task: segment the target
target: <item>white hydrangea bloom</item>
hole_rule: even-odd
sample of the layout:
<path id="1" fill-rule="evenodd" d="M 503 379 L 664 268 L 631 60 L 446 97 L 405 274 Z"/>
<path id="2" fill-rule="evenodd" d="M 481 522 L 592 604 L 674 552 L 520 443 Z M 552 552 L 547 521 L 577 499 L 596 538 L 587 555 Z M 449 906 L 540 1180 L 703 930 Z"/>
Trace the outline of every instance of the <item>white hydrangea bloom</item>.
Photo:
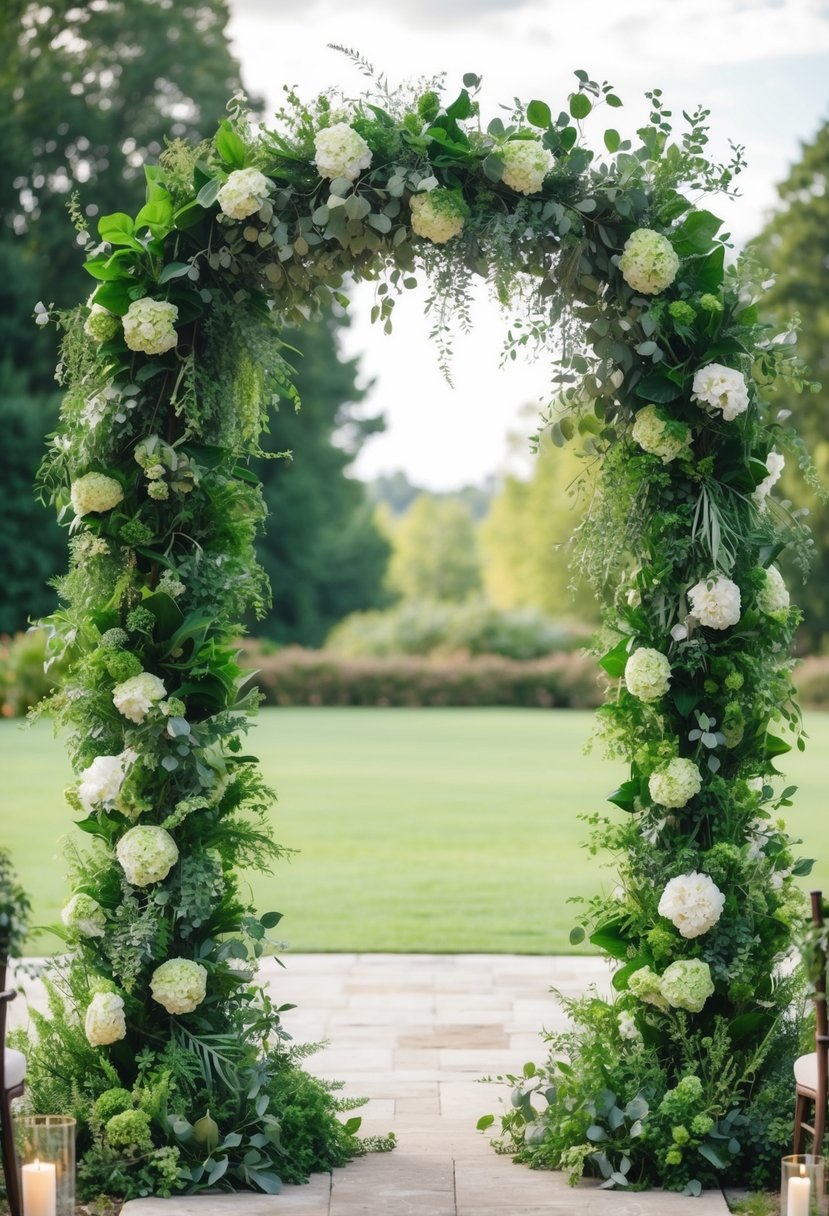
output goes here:
<path id="1" fill-rule="evenodd" d="M 113 690 L 113 703 L 122 715 L 134 723 L 141 724 L 155 703 L 162 699 L 166 694 L 166 687 L 161 679 L 147 672 L 142 672 L 116 685 Z"/>
<path id="2" fill-rule="evenodd" d="M 61 911 L 61 918 L 63 923 L 70 931 L 85 937 L 103 937 L 106 926 L 106 917 L 103 909 L 96 899 L 84 893 L 78 893 L 73 895 Z"/>
<path id="3" fill-rule="evenodd" d="M 619 1013 L 618 1023 L 619 1035 L 624 1040 L 638 1043 L 642 1043 L 642 1036 L 637 1026 L 633 1015 L 627 1011 L 623 1011 Z"/>
<path id="4" fill-rule="evenodd" d="M 666 424 L 659 414 L 657 407 L 651 404 L 638 411 L 634 421 L 631 434 L 633 439 L 645 451 L 661 458 L 663 464 L 668 464 L 688 448 L 691 437 L 690 429 L 685 425 L 681 436 L 668 432 Z"/>
<path id="5" fill-rule="evenodd" d="M 718 630 L 724 630 L 738 623 L 741 615 L 741 595 L 739 587 L 730 579 L 721 575 L 715 575 L 701 580 L 690 589 L 688 593 L 692 615 L 701 625 Z"/>
<path id="6" fill-rule="evenodd" d="M 83 475 L 72 483 L 70 490 L 70 501 L 77 517 L 82 517 L 91 513 L 101 513 L 111 510 L 123 500 L 123 490 L 121 484 L 116 480 L 103 474 L 94 472 Z"/>
<path id="7" fill-rule="evenodd" d="M 628 659 L 625 667 L 624 676 L 625 685 L 631 694 L 646 702 L 657 700 L 668 691 L 671 677 L 671 665 L 666 656 L 656 649 L 643 647 L 633 652 Z"/>
<path id="8" fill-rule="evenodd" d="M 660 987 L 663 995 L 672 1007 L 698 1014 L 715 990 L 708 963 L 698 959 L 676 961 L 668 966 L 660 978 Z"/>
<path id="9" fill-rule="evenodd" d="M 330 179 L 342 177 L 353 181 L 357 179 L 362 171 L 370 167 L 372 156 L 371 150 L 361 135 L 345 122 L 340 122 L 321 130 L 315 135 L 315 163 L 321 176 Z"/>
<path id="10" fill-rule="evenodd" d="M 630 991 L 639 999 L 645 1003 L 653 1005 L 665 1013 L 670 1008 L 661 990 L 660 978 L 650 967 L 646 966 L 636 970 L 630 977 L 628 985 Z"/>
<path id="11" fill-rule="evenodd" d="M 677 809 L 684 807 L 689 801 L 699 793 L 702 787 L 702 780 L 699 768 L 691 759 L 681 757 L 670 760 L 667 765 L 654 771 L 649 778 L 649 793 L 654 802 L 666 808 Z"/>
<path id="12" fill-rule="evenodd" d="M 207 970 L 197 962 L 184 958 L 172 958 L 156 968 L 150 980 L 150 987 L 153 999 L 160 1004 L 171 1014 L 184 1014 L 192 1012 L 201 1004 L 206 994 Z"/>
<path id="13" fill-rule="evenodd" d="M 667 883 L 659 902 L 658 913 L 672 922 L 683 938 L 692 939 L 707 933 L 720 920 L 726 897 L 707 874 L 693 871 L 673 878 Z"/>
<path id="14" fill-rule="evenodd" d="M 99 345 L 113 338 L 119 329 L 119 320 L 109 310 L 97 303 L 91 303 L 89 314 L 84 323 L 84 332 L 92 341 Z"/>
<path id="15" fill-rule="evenodd" d="M 122 319 L 125 342 L 129 349 L 152 355 L 162 354 L 176 346 L 178 341 L 175 323 L 178 317 L 178 307 L 170 302 L 154 300 L 146 297 L 133 302 Z"/>
<path id="16" fill-rule="evenodd" d="M 89 814 L 99 807 L 112 807 L 119 796 L 127 767 L 135 758 L 135 752 L 131 749 L 127 749 L 121 753 L 113 756 L 107 755 L 98 756 L 92 762 L 80 775 L 78 790 L 79 799 L 85 811 Z"/>
<path id="17" fill-rule="evenodd" d="M 785 457 L 777 451 L 771 451 L 767 457 L 766 464 L 768 474 L 755 488 L 753 495 L 754 501 L 760 510 L 764 510 L 766 505 L 766 499 L 779 479 L 785 466 Z"/>
<path id="18" fill-rule="evenodd" d="M 693 396 L 696 401 L 712 410 L 721 410 L 724 421 L 730 421 L 746 411 L 749 405 L 748 388 L 744 377 L 739 371 L 715 363 L 706 366 L 696 372 L 693 381 Z"/>
<path id="19" fill-rule="evenodd" d="M 135 887 L 144 887 L 164 879 L 178 860 L 179 851 L 171 835 L 163 828 L 153 825 L 131 827 L 121 838 L 116 847 L 116 855 L 128 881 Z"/>
<path id="20" fill-rule="evenodd" d="M 545 178 L 555 164 L 553 154 L 536 139 L 512 140 L 498 150 L 504 164 L 501 181 L 516 192 L 528 195 L 539 193 Z"/>
<path id="21" fill-rule="evenodd" d="M 410 201 L 412 230 L 415 234 L 438 244 L 445 243 L 460 234 L 464 226 L 464 215 L 456 195 L 452 191 L 436 189 L 430 192 L 413 195 Z"/>
<path id="22" fill-rule="evenodd" d="M 94 1047 L 109 1045 L 124 1038 L 126 1034 L 126 1024 L 123 998 L 115 993 L 96 993 L 87 1008 L 85 1019 L 85 1032 L 88 1042 Z"/>
<path id="23" fill-rule="evenodd" d="M 670 242 L 665 236 L 651 229 L 643 228 L 633 232 L 626 242 L 618 265 L 626 282 L 635 291 L 644 295 L 661 294 L 674 280 L 679 267 L 679 259 Z"/>
<path id="24" fill-rule="evenodd" d="M 271 183 L 267 177 L 255 168 L 232 171 L 227 180 L 218 192 L 217 199 L 221 211 L 231 219 L 241 220 L 257 212 L 271 190 Z"/>
<path id="25" fill-rule="evenodd" d="M 788 610 L 790 606 L 790 596 L 782 575 L 777 567 L 773 565 L 764 571 L 764 585 L 758 590 L 756 598 L 757 604 L 762 612 L 769 614 Z"/>

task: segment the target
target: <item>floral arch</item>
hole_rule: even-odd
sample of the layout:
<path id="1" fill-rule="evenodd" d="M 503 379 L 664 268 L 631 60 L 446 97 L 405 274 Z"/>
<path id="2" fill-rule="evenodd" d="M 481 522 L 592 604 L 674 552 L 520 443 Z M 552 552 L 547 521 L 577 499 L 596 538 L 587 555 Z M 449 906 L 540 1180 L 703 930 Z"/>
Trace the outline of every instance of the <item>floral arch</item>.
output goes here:
<path id="1" fill-rule="evenodd" d="M 74 851 L 74 893 L 62 916 L 71 951 L 57 985 L 77 1014 L 41 1024 L 38 1077 L 57 1061 L 95 1104 L 84 1107 L 85 1169 L 119 1169 L 128 1194 L 137 1188 L 129 1164 L 141 1153 L 143 1187 L 160 1191 L 216 1185 L 270 1189 L 358 1152 L 354 1124 L 337 1124 L 334 1099 L 303 1074 L 281 1031 L 280 1012 L 255 982 L 255 964 L 278 914 L 255 915 L 238 886 L 238 866 L 266 866 L 280 855 L 264 820 L 272 796 L 240 741 L 257 698 L 243 694 L 233 644 L 244 613 L 265 611 L 268 591 L 251 546 L 265 511 L 248 465 L 275 401 L 293 403 L 290 366 L 277 334 L 342 296 L 348 277 L 375 283 L 374 319 L 389 329 L 396 296 L 425 276 L 441 358 L 450 321 L 466 324 L 469 279 L 481 275 L 513 316 L 507 352 L 555 347 L 553 399 L 541 433 L 582 444 L 592 506 L 576 540 L 578 559 L 604 601 L 609 698 L 600 716 L 604 736 L 629 773 L 609 800 L 628 814 L 594 820 L 595 841 L 617 858 L 620 888 L 586 905 L 589 939 L 617 961 L 615 1001 L 578 1006 L 569 1067 L 528 1078 L 504 1127 L 509 1145 L 533 1163 L 601 1172 L 610 1184 L 661 1184 L 693 1193 L 716 1177 L 741 1177 L 774 1146 L 752 1119 L 792 1035 L 785 1014 L 791 993 L 776 971 L 801 907 L 793 876 L 809 872 L 774 816 L 791 792 L 776 793 L 774 759 L 801 735 L 787 658 L 797 616 L 775 561 L 788 546 L 802 559 L 809 543 L 802 527 L 771 493 L 795 436 L 767 399 L 776 377 L 802 382 L 790 334 L 774 335 L 758 320 L 759 275 L 747 258 L 727 268 L 720 220 L 690 197 L 731 190 L 743 158 L 715 165 L 705 156 L 707 111 L 690 114 L 676 139 L 658 91 L 635 146 L 607 127 L 600 158 L 583 141 L 583 123 L 595 110 L 622 105 L 610 86 L 581 73 L 560 115 L 538 99 L 482 126 L 475 75 L 449 104 L 436 83 L 392 93 L 383 81 L 355 103 L 322 96 L 308 107 L 290 91 L 275 128 L 254 132 L 236 101 L 209 145 L 172 144 L 147 172 L 147 202 L 137 215 L 105 215 L 87 244 L 86 270 L 98 284 L 89 304 L 61 317 L 64 412 L 41 472 L 41 487 L 70 527 L 71 569 L 59 583 L 64 605 L 50 620 L 52 657 L 71 651 L 69 674 L 52 707 L 69 731 L 77 782 L 68 793 L 88 842 Z M 528 1094 L 543 1078 L 549 1109 L 537 1116 Z M 297 1129 L 314 1129 L 315 1153 Z"/>

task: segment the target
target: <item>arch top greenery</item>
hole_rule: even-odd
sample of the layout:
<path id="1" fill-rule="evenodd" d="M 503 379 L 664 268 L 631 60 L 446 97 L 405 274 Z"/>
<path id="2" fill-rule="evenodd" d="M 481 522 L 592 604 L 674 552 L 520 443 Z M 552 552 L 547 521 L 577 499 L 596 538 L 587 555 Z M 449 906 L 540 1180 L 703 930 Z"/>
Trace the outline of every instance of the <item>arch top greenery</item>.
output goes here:
<path id="1" fill-rule="evenodd" d="M 35 1102 L 54 1100 L 56 1073 L 73 1080 L 86 1188 L 141 1193 L 217 1185 L 269 1189 L 360 1152 L 353 1123 L 338 1123 L 334 1098 L 304 1074 L 254 969 L 278 914 L 256 915 L 240 887 L 237 866 L 267 866 L 280 855 L 264 822 L 272 796 L 240 741 L 256 697 L 243 696 L 233 643 L 245 613 L 265 611 L 268 592 L 251 544 L 265 511 L 249 468 L 272 404 L 295 398 L 279 326 L 300 324 L 357 278 L 376 282 L 375 320 L 390 327 L 395 298 L 425 273 L 440 358 L 450 324 L 469 324 L 469 279 L 482 275 L 512 314 L 506 353 L 558 345 L 552 402 L 542 430 L 558 443 L 580 438 L 591 505 L 575 551 L 606 605 L 603 668 L 613 686 L 600 720 L 611 749 L 629 768 L 610 801 L 626 815 L 592 820 L 596 846 L 612 850 L 620 875 L 615 893 L 585 903 L 586 935 L 617 962 L 615 1003 L 588 999 L 571 1007 L 576 1029 L 562 1044 L 571 1067 L 552 1062 L 526 1079 L 502 1128 L 509 1147 L 534 1164 L 597 1172 L 616 1185 L 660 1184 L 694 1193 L 705 1183 L 771 1170 L 787 1134 L 790 984 L 777 971 L 801 909 L 794 876 L 808 872 L 776 816 L 790 795 L 776 790 L 774 760 L 801 734 L 787 659 L 798 616 L 776 563 L 787 547 L 804 562 L 810 545 L 802 524 L 772 492 L 788 450 L 807 463 L 787 422 L 767 404 L 776 379 L 806 384 L 789 332 L 777 336 L 759 322 L 760 274 L 746 258 L 727 268 L 720 220 L 691 199 L 732 188 L 743 154 L 720 166 L 705 156 L 707 111 L 697 110 L 676 140 L 659 91 L 635 146 L 607 127 L 602 160 L 585 146 L 581 124 L 597 109 L 622 105 L 610 87 L 581 73 L 561 115 L 536 99 L 482 125 L 474 75 L 448 105 L 437 82 L 393 92 L 382 77 L 356 102 L 324 95 L 308 106 L 289 91 L 275 128 L 253 131 L 237 101 L 209 145 L 171 144 L 147 174 L 147 202 L 137 216 L 103 216 L 85 265 L 97 285 L 88 305 L 57 318 L 65 331 L 59 374 L 67 389 L 60 426 L 42 468 L 41 486 L 70 526 L 72 558 L 51 627 L 50 654 L 73 659 L 52 708 L 69 729 L 76 783 L 67 794 L 89 843 L 72 851 L 74 893 L 62 916 L 71 951 L 56 981 L 68 1005 L 47 1023 L 29 1065 Z M 528 1090 L 546 1094 L 548 1109 L 536 1114 Z"/>

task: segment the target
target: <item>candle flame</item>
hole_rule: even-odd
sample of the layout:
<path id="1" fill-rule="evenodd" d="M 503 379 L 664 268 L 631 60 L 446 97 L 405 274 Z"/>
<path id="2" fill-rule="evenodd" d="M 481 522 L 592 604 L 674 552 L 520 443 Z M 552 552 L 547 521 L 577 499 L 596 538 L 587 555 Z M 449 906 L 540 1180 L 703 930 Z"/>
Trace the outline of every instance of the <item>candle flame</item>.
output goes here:
<path id="1" fill-rule="evenodd" d="M 806 1177 L 806 1169 L 805 1165 L 801 1164 L 800 1167 L 800 1177 Z"/>
<path id="2" fill-rule="evenodd" d="M 40 1167 L 40 1162 L 38 1157 L 36 1157 L 34 1163 L 35 1166 L 38 1170 Z"/>

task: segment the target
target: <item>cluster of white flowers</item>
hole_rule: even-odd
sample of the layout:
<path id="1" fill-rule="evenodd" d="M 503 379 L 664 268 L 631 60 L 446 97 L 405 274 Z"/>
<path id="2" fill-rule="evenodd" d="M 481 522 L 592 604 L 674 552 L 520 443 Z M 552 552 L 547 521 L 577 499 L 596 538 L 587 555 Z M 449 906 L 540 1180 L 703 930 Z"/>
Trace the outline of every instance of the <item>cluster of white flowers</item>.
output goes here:
<path id="1" fill-rule="evenodd" d="M 635 291 L 645 295 L 661 294 L 674 280 L 679 267 L 679 259 L 670 242 L 665 236 L 651 229 L 643 228 L 633 232 L 626 242 L 618 265 L 626 282 Z"/>
<path id="2" fill-rule="evenodd" d="M 505 185 L 519 193 L 529 195 L 538 193 L 541 189 L 545 178 L 555 164 L 553 154 L 535 139 L 509 141 L 498 151 L 503 160 L 502 180 Z"/>
<path id="3" fill-rule="evenodd" d="M 111 510 L 123 500 L 123 490 L 121 484 L 116 480 L 103 474 L 94 472 L 83 475 L 72 483 L 70 490 L 70 501 L 77 517 L 82 517 L 91 513 L 101 513 Z"/>
<path id="4" fill-rule="evenodd" d="M 702 780 L 699 768 L 692 760 L 680 757 L 671 759 L 665 766 L 655 770 L 650 776 L 648 785 L 650 794 L 654 802 L 666 808 L 677 809 L 684 807 L 689 801 L 699 793 L 702 787 Z"/>
<path id="5" fill-rule="evenodd" d="M 160 965 L 153 973 L 150 982 L 150 987 L 153 999 L 160 1004 L 171 1014 L 184 1014 L 192 1012 L 201 1004 L 206 994 L 207 970 L 200 964 L 187 958 L 173 958 Z"/>
<path id="6" fill-rule="evenodd" d="M 340 122 L 321 130 L 315 135 L 315 164 L 321 176 L 328 179 L 343 178 L 353 181 L 357 179 L 362 171 L 370 167 L 372 156 L 371 150 L 362 136 L 347 123 Z"/>
<path id="7" fill-rule="evenodd" d="M 720 920 L 726 897 L 707 874 L 693 871 L 673 878 L 667 883 L 659 902 L 658 913 L 672 922 L 683 938 L 692 939 L 706 933 Z"/>
<path id="8" fill-rule="evenodd" d="M 761 611 L 767 614 L 771 614 L 788 610 L 790 606 L 790 596 L 782 575 L 777 567 L 773 565 L 764 571 L 764 580 L 763 585 L 758 591 L 756 597 L 757 604 Z"/>
<path id="9" fill-rule="evenodd" d="M 128 348 L 134 351 L 154 355 L 162 354 L 176 346 L 178 341 L 175 323 L 178 317 L 178 307 L 170 302 L 154 300 L 146 297 L 133 302 L 122 319 L 125 341 Z"/>
<path id="10" fill-rule="evenodd" d="M 688 448 L 691 437 L 690 429 L 683 425 L 683 434 L 671 433 L 656 406 L 651 404 L 638 411 L 632 427 L 632 437 L 644 451 L 659 457 L 667 465 Z"/>
<path id="11" fill-rule="evenodd" d="M 760 510 L 765 510 L 766 500 L 772 489 L 779 479 L 785 466 L 785 457 L 777 451 L 771 451 L 766 460 L 767 475 L 755 488 L 753 495 L 754 502 Z"/>
<path id="12" fill-rule="evenodd" d="M 90 311 L 84 323 L 84 332 L 92 341 L 99 345 L 113 338 L 119 330 L 119 320 L 109 310 L 96 303 L 91 303 Z"/>
<path id="13" fill-rule="evenodd" d="M 652 1004 L 664 1012 L 671 1008 L 677 1008 L 698 1014 L 715 990 L 708 964 L 701 960 L 679 960 L 668 966 L 660 977 L 649 967 L 640 968 L 630 976 L 629 990 L 645 1003 Z M 620 1034 L 622 1033 L 620 1016 Z"/>
<path id="14" fill-rule="evenodd" d="M 641 700 L 647 702 L 659 699 L 668 691 L 671 677 L 671 665 L 666 656 L 656 649 L 642 647 L 633 652 L 627 661 L 624 673 L 624 681 L 629 692 Z"/>
<path id="15" fill-rule="evenodd" d="M 710 364 L 697 371 L 693 381 L 693 395 L 695 400 L 713 410 L 721 410 L 724 421 L 731 421 L 747 410 L 749 402 L 747 385 L 744 376 L 736 370 L 717 364 Z"/>
<path id="16" fill-rule="evenodd" d="M 121 790 L 127 767 L 137 758 L 134 749 L 126 749 L 116 756 L 104 755 L 96 757 L 87 768 L 81 772 L 78 788 L 78 796 L 84 810 L 89 814 L 99 807 L 110 808 L 115 804 Z"/>
<path id="17" fill-rule="evenodd" d="M 460 234 L 464 226 L 464 215 L 462 206 L 454 192 L 447 190 L 436 189 L 430 192 L 415 194 L 410 201 L 412 230 L 415 234 L 438 244 L 445 243 Z"/>
<path id="18" fill-rule="evenodd" d="M 618 1019 L 618 1028 L 620 1037 L 624 1040 L 638 1043 L 642 1043 L 642 1036 L 631 1013 L 627 1011 L 620 1011 Z"/>
<path id="19" fill-rule="evenodd" d="M 254 168 L 232 171 L 218 193 L 217 200 L 221 211 L 230 218 L 238 220 L 246 218 L 259 210 L 271 189 L 271 181 L 263 174 Z"/>
<path id="20" fill-rule="evenodd" d="M 135 724 L 141 724 L 155 703 L 161 700 L 166 695 L 166 687 L 161 679 L 147 672 L 142 672 L 116 685 L 113 690 L 113 703 L 120 713 Z"/>
<path id="21" fill-rule="evenodd" d="M 123 998 L 116 993 L 108 992 L 106 993 L 96 993 L 92 998 L 85 1015 L 85 1032 L 88 1042 L 94 1047 L 109 1045 L 124 1038 L 126 1034 L 126 1024 Z"/>
<path id="22" fill-rule="evenodd" d="M 106 926 L 106 917 L 103 909 L 96 899 L 84 893 L 78 893 L 73 895 L 61 911 L 61 918 L 63 923 L 69 931 L 85 937 L 103 937 Z"/>
<path id="23" fill-rule="evenodd" d="M 116 847 L 116 855 L 128 881 L 135 887 L 144 887 L 164 879 L 178 860 L 179 851 L 171 835 L 158 825 L 134 826 L 122 836 Z"/>
<path id="24" fill-rule="evenodd" d="M 741 615 L 741 595 L 739 587 L 730 579 L 721 575 L 713 575 L 699 581 L 688 592 L 692 615 L 701 625 L 718 630 L 724 630 L 738 623 Z"/>
<path id="25" fill-rule="evenodd" d="M 708 964 L 700 959 L 677 960 L 668 966 L 660 979 L 660 986 L 662 993 L 671 1007 L 685 1010 L 694 1013 L 699 1013 L 715 989 Z"/>

